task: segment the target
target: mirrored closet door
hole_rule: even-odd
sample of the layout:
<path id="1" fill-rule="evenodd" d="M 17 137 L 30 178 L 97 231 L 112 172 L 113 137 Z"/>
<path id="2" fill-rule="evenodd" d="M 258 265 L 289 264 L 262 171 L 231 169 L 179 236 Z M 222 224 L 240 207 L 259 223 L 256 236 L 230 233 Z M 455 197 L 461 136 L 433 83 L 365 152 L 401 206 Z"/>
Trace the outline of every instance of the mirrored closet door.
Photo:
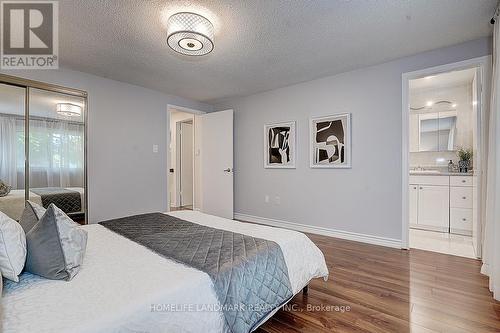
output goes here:
<path id="1" fill-rule="evenodd" d="M 0 75 L 0 211 L 19 221 L 27 199 L 46 207 L 53 203 L 62 210 L 75 221 L 82 224 L 86 223 L 86 104 L 87 94 L 82 91 Z"/>

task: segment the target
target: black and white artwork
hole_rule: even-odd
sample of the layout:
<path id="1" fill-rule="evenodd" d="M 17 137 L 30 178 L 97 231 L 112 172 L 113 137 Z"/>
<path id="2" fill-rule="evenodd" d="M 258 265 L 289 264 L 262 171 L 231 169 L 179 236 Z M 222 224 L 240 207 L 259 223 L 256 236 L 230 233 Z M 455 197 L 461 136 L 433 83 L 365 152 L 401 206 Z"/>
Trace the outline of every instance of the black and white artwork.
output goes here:
<path id="1" fill-rule="evenodd" d="M 351 168 L 351 113 L 346 113 L 331 116 L 312 118 L 310 122 L 311 143 L 310 152 L 310 164 L 311 168 Z"/>
<path id="2" fill-rule="evenodd" d="M 265 125 L 264 132 L 264 168 L 295 168 L 295 121 L 290 122 L 285 122 Z"/>

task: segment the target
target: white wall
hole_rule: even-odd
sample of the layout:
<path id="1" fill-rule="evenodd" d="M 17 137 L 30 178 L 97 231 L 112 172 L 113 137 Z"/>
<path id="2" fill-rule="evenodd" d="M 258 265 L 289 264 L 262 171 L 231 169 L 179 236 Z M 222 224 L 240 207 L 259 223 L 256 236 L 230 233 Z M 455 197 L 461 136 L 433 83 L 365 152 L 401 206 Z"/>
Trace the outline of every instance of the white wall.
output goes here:
<path id="1" fill-rule="evenodd" d="M 167 198 L 168 152 L 167 142 L 168 128 L 167 103 L 205 111 L 212 111 L 211 106 L 136 86 L 66 69 L 55 70 L 3 71 L 2 73 L 84 90 L 89 94 L 88 144 L 89 222 L 94 223 L 106 219 L 147 212 L 166 211 L 168 204 Z M 153 153 L 152 145 L 159 144 L 159 153 Z"/>
<path id="2" fill-rule="evenodd" d="M 234 108 L 235 115 L 235 211 L 239 213 L 321 227 L 401 240 L 402 152 L 402 109 L 402 73 L 491 54 L 490 38 L 485 38 L 458 45 L 428 52 L 382 64 L 291 86 L 243 98 L 228 99 L 218 103 L 217 108 Z M 352 169 L 310 169 L 308 159 L 309 117 L 343 112 L 352 112 Z M 289 120 L 297 120 L 297 169 L 263 169 L 263 124 Z M 265 194 L 271 197 L 270 203 L 264 203 Z M 280 196 L 280 204 L 276 203 L 275 196 Z"/>

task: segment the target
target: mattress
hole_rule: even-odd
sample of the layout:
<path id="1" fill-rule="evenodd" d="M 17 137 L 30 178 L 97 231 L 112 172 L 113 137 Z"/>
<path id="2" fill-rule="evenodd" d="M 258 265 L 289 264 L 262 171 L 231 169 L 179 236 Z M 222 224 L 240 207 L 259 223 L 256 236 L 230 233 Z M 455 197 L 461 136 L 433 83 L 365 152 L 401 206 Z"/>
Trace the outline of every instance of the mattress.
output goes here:
<path id="1" fill-rule="evenodd" d="M 83 226 L 88 232 L 88 242 L 86 256 L 80 273 L 70 282 L 46 280 L 24 272 L 19 283 L 5 282 L 0 317 L 1 332 L 194 332 L 223 332 L 224 320 L 211 280 L 207 274 L 167 259 L 99 225 Z M 170 214 L 185 220 L 212 227 L 246 234 L 274 241 L 281 247 L 288 268 L 290 281 L 294 294 L 298 293 L 312 278 L 329 276 L 322 252 L 304 235 L 294 231 L 238 222 L 191 211 L 178 211 Z"/>

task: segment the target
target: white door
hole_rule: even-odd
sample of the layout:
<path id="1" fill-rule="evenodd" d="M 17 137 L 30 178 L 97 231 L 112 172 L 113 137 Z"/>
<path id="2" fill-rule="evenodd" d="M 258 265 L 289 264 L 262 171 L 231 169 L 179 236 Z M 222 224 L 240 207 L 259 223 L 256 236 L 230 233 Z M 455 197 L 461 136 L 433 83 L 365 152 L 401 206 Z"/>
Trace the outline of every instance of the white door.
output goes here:
<path id="1" fill-rule="evenodd" d="M 418 222 L 418 185 L 413 184 L 412 186 L 410 183 L 409 188 L 409 210 L 410 214 L 409 217 L 409 222 L 410 226 L 416 226 Z"/>
<path id="2" fill-rule="evenodd" d="M 191 120 L 190 122 L 181 122 L 180 125 L 180 192 L 181 202 L 180 206 L 192 206 L 193 204 L 193 131 L 193 124 Z"/>
<path id="3" fill-rule="evenodd" d="M 419 227 L 424 226 L 430 229 L 447 232 L 449 229 L 449 186 L 429 186 L 419 185 L 418 200 L 418 223 Z"/>
<path id="4" fill-rule="evenodd" d="M 231 219 L 233 218 L 233 110 L 226 110 L 204 114 L 199 117 L 201 124 L 201 149 L 200 153 L 201 157 L 201 210 L 205 213 Z"/>

